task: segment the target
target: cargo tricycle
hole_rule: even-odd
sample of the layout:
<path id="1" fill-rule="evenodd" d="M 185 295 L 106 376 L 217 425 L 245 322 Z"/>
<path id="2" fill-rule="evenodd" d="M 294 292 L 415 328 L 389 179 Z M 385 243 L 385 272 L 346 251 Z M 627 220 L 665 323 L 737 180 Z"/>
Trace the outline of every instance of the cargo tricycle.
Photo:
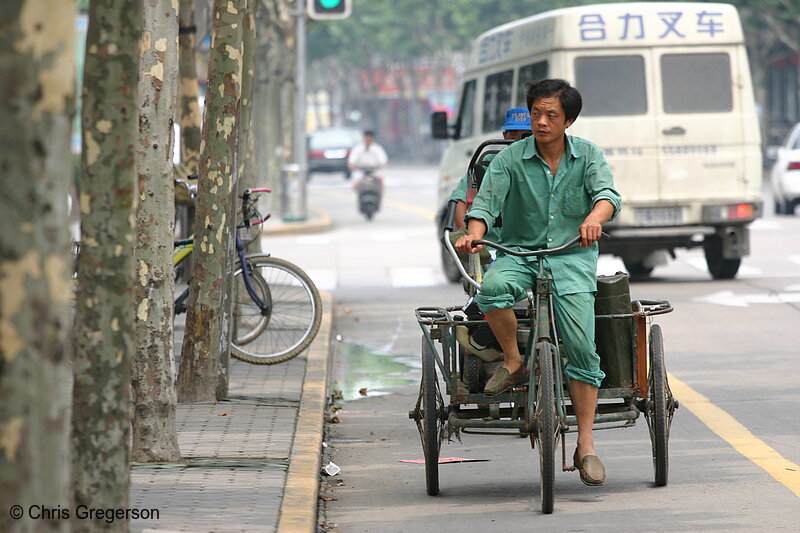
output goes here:
<path id="1" fill-rule="evenodd" d="M 518 321 L 517 340 L 529 375 L 526 380 L 499 395 L 487 396 L 482 392 L 487 376 L 503 363 L 470 351 L 471 345 L 463 340 L 487 324 L 474 302 L 483 270 L 476 254 L 470 254 L 465 268 L 450 242 L 455 202 L 450 203 L 444 230 L 444 243 L 462 273 L 468 298 L 465 304 L 446 307 L 421 307 L 415 310 L 421 330 L 422 375 L 418 399 L 408 418 L 415 420 L 420 433 L 424 453 L 427 494 L 439 494 L 438 462 L 442 442 L 461 433 L 491 433 L 504 430 L 527 437 L 539 456 L 541 511 L 552 514 L 554 506 L 556 452 L 560 440 L 562 471 L 572 471 L 575 467 L 567 466 L 565 434 L 576 430 L 577 422 L 570 399 L 569 382 L 563 371 L 564 363 L 553 307 L 553 282 L 540 259 L 534 285 L 526 290 L 526 299 L 513 307 Z M 658 324 L 649 324 L 654 316 L 671 312 L 673 308 L 668 301 L 630 300 L 627 274 L 619 273 L 612 276 L 599 276 L 596 303 L 596 345 L 606 377 L 599 390 L 593 429 L 631 427 L 643 413 L 649 428 L 656 487 L 668 484 L 668 444 L 671 422 L 678 403 L 671 394 L 665 366 L 662 333 Z M 519 252 L 485 240 L 476 242 L 514 255 L 539 258 L 560 253 L 579 243 L 580 237 L 553 248 Z M 503 141 L 487 141 L 475 152 L 469 168 L 480 165 L 488 144 L 508 144 Z M 470 175 L 470 188 L 480 187 L 480 176 Z"/>

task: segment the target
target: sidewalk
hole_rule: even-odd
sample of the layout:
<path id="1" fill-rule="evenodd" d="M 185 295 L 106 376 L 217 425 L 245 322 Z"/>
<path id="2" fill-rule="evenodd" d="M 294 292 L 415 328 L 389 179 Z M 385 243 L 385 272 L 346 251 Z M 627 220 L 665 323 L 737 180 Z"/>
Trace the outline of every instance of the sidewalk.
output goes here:
<path id="1" fill-rule="evenodd" d="M 245 532 L 312 533 L 317 530 L 317 506 L 324 411 L 326 405 L 328 361 L 332 327 L 332 296 L 323 292 L 323 317 L 319 332 L 309 349 L 295 359 L 276 365 L 253 365 L 231 358 L 229 400 L 217 403 L 179 404 L 177 411 L 178 440 L 184 464 L 135 466 L 131 473 L 130 508 L 158 510 L 159 519 L 131 520 L 130 530 L 134 532 Z M 182 337 L 181 325 L 176 324 L 176 337 Z"/>

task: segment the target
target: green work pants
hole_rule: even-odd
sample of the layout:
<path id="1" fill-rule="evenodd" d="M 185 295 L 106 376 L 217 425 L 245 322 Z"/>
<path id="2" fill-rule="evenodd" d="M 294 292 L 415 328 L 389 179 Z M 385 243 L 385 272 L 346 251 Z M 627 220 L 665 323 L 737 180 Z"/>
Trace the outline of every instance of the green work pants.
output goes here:
<path id="1" fill-rule="evenodd" d="M 554 290 L 553 298 L 556 326 L 568 360 L 564 372 L 569 378 L 578 380 L 599 388 L 605 374 L 600 368 L 600 358 L 596 351 L 595 338 L 595 316 L 594 312 L 595 294 L 590 292 L 557 295 Z M 487 271 L 476 299 L 479 308 L 483 313 L 495 309 L 511 308 L 516 302 L 525 299 L 525 288 L 534 287 L 535 279 L 538 269 L 538 262 L 507 255 L 495 260 Z M 545 260 L 545 273 L 550 273 Z"/>

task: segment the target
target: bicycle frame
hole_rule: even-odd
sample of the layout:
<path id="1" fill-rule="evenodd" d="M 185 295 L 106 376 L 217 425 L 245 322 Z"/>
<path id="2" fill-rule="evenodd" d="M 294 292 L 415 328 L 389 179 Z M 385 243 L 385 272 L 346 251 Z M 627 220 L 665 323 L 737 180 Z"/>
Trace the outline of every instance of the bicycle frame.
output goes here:
<path id="1" fill-rule="evenodd" d="M 261 298 L 254 288 L 251 279 L 251 274 L 245 252 L 245 245 L 241 239 L 239 229 L 243 227 L 248 227 L 261 224 L 270 218 L 270 214 L 253 222 L 243 212 L 244 218 L 242 225 L 237 225 L 234 232 L 235 246 L 239 262 L 241 266 L 244 282 L 247 293 L 260 310 L 263 316 L 268 316 L 271 311 L 270 305 Z M 174 241 L 173 267 L 176 267 L 186 260 L 192 253 L 194 248 L 194 237 Z M 252 193 L 271 192 L 270 188 L 247 188 L 241 196 L 244 211 L 248 206 L 248 202 L 255 200 Z M 176 314 L 185 311 L 184 303 L 189 293 L 189 287 L 175 300 Z"/>

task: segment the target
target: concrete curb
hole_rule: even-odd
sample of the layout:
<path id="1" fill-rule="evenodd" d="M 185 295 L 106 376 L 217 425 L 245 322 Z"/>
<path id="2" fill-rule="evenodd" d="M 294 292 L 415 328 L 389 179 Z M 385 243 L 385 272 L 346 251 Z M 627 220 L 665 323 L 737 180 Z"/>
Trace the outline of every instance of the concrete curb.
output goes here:
<path id="1" fill-rule="evenodd" d="M 289 460 L 289 465 L 282 502 L 280 507 L 277 533 L 315 533 L 317 529 L 317 513 L 324 419 L 327 402 L 327 385 L 330 347 L 332 331 L 333 299 L 332 294 L 321 291 L 323 316 L 318 334 L 308 349 L 306 367 L 294 437 Z"/>
<path id="2" fill-rule="evenodd" d="M 320 209 L 311 207 L 308 209 L 316 215 L 305 221 L 299 222 L 281 222 L 275 226 L 269 226 L 269 223 L 265 224 L 263 230 L 263 234 L 268 235 L 302 234 L 323 232 L 329 230 L 332 225 L 332 219 L 328 213 Z"/>

